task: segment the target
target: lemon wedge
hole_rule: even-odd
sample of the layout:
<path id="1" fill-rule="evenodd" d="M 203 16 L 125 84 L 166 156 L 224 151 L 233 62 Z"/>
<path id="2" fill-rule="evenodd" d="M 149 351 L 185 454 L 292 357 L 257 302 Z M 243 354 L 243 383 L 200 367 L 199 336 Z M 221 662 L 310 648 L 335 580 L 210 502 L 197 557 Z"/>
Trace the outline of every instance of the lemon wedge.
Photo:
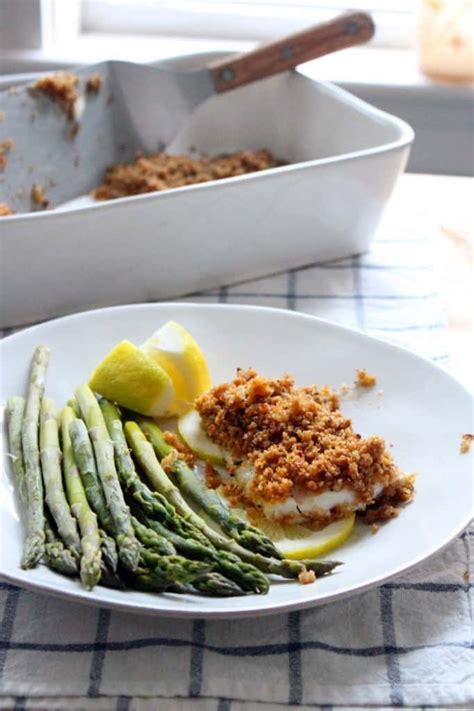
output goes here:
<path id="1" fill-rule="evenodd" d="M 355 521 L 355 513 L 345 518 L 330 524 L 321 530 L 315 531 L 301 525 L 285 525 L 270 521 L 261 515 L 256 519 L 252 518 L 252 524 L 260 529 L 271 539 L 286 558 L 295 559 L 301 559 L 312 558 L 324 555 L 343 544 L 352 534 Z"/>
<path id="2" fill-rule="evenodd" d="M 191 408 L 193 401 L 211 387 L 211 381 L 206 360 L 198 344 L 187 330 L 175 321 L 169 321 L 157 331 L 141 345 L 141 350 L 168 374 L 173 384 L 175 395 L 169 410 L 169 414 L 182 415 Z"/>
<path id="3" fill-rule="evenodd" d="M 224 464 L 224 452 L 222 448 L 211 440 L 206 433 L 202 425 L 202 421 L 198 412 L 192 409 L 178 419 L 178 431 L 181 438 L 192 452 L 200 459 L 216 464 Z"/>
<path id="4" fill-rule="evenodd" d="M 158 417 L 167 414 L 174 396 L 173 384 L 167 373 L 154 361 L 149 358 L 136 346 L 128 341 L 122 341 L 113 348 L 95 369 L 88 383 L 93 391 L 122 406 L 144 415 Z"/>

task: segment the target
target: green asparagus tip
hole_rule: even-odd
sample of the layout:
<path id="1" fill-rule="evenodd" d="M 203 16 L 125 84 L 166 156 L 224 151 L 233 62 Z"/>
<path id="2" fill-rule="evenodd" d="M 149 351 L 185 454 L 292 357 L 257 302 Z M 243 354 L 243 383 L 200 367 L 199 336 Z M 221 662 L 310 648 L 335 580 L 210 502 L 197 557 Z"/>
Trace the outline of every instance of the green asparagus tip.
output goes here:
<path id="1" fill-rule="evenodd" d="M 325 561 L 320 561 L 312 559 L 298 561 L 301 563 L 309 570 L 314 571 L 317 577 L 322 577 L 329 574 L 337 567 L 344 564 L 342 562 L 329 560 Z"/>
<path id="2" fill-rule="evenodd" d="M 39 530 L 26 538 L 24 546 L 24 551 L 21 562 L 21 567 L 24 569 L 30 569 L 36 566 L 44 553 L 45 547 L 45 540 L 44 533 Z"/>

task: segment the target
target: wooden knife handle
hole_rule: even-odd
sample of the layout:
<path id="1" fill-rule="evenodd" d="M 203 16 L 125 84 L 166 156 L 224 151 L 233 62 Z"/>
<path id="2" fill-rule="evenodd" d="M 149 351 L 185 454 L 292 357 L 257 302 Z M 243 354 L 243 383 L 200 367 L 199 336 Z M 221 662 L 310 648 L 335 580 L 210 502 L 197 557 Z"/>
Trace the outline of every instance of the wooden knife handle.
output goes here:
<path id="1" fill-rule="evenodd" d="M 272 75 L 289 70 L 300 64 L 348 47 L 366 42 L 373 36 L 375 29 L 373 21 L 369 14 L 362 12 L 349 12 L 332 20 L 259 47 L 248 53 L 236 55 L 208 65 L 211 76 L 216 92 L 221 93 Z"/>

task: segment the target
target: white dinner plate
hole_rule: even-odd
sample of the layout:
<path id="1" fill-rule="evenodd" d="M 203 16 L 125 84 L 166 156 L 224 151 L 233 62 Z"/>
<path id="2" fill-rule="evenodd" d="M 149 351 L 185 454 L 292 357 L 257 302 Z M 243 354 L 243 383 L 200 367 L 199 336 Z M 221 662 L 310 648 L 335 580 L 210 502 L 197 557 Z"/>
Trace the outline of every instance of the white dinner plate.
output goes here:
<path id="1" fill-rule="evenodd" d="M 249 616 L 314 606 L 368 589 L 411 568 L 443 548 L 467 526 L 472 514 L 472 454 L 460 454 L 461 435 L 472 430 L 472 398 L 465 389 L 437 366 L 393 345 L 309 316 L 274 309 L 226 305 L 176 304 L 167 303 L 118 307 L 83 313 L 45 323 L 4 339 L 0 345 L 0 359 L 2 375 L 0 399 L 3 405 L 9 395 L 25 393 L 32 351 L 37 344 L 49 345 L 52 353 L 45 392 L 62 406 L 78 384 L 86 380 L 97 362 L 122 338 L 140 343 L 168 319 L 176 319 L 193 333 L 207 356 L 214 384 L 231 378 L 237 367 L 254 367 L 264 375 L 273 377 L 290 371 L 298 384 L 328 384 L 335 388 L 354 380 L 356 369 L 362 367 L 377 375 L 377 386 L 343 402 L 342 408 L 353 420 L 356 430 L 364 435 L 379 434 L 391 445 L 394 458 L 404 471 L 418 473 L 415 500 L 404 509 L 399 517 L 390 521 L 372 536 L 370 527 L 359 524 L 353 537 L 332 556 L 345 563 L 334 574 L 307 586 L 275 579 L 267 596 L 248 595 L 240 598 L 214 599 L 199 596 L 118 591 L 98 587 L 86 593 L 78 582 L 55 574 L 42 565 L 30 572 L 19 569 L 23 533 L 18 506 L 13 487 L 3 424 L 3 466 L 0 475 L 0 576 L 18 585 L 93 604 L 158 615 L 204 617 Z"/>

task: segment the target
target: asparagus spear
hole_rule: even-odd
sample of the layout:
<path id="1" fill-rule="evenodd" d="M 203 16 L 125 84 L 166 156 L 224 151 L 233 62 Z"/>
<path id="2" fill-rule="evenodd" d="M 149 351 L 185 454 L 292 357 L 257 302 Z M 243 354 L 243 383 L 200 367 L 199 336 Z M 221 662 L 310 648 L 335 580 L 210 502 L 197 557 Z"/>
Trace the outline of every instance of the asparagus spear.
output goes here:
<path id="1" fill-rule="evenodd" d="M 56 524 L 60 537 L 75 557 L 80 557 L 80 541 L 75 520 L 71 514 L 63 487 L 61 467 L 61 452 L 59 446 L 59 438 L 56 408 L 53 401 L 43 397 L 40 409 L 40 452 L 46 501 Z"/>
<path id="2" fill-rule="evenodd" d="M 190 557 L 213 562 L 216 569 L 240 586 L 243 590 L 261 593 L 268 592 L 268 579 L 252 565 L 243 562 L 234 556 L 228 557 L 215 551 L 215 555 L 211 553 L 212 544 L 197 528 L 177 514 L 176 510 L 161 494 L 151 491 L 136 473 L 135 466 L 129 452 L 118 410 L 112 403 L 101 398 L 100 405 L 110 435 L 114 443 L 117 468 L 122 485 L 136 503 L 140 504 L 141 509 L 151 517 L 156 518 L 177 534 L 177 540 L 181 542 L 181 551 L 185 554 L 191 552 Z M 140 528 L 140 522 L 134 519 L 133 523 L 138 537 L 143 543 L 147 543 L 146 536 L 152 533 L 144 527 Z M 162 547 L 167 531 L 165 527 L 165 534 L 160 534 Z"/>
<path id="3" fill-rule="evenodd" d="M 313 570 L 318 577 L 327 574 L 333 570 L 339 563 L 332 561 L 316 561 L 312 560 L 300 561 L 267 557 L 244 548 L 235 541 L 227 538 L 213 529 L 197 514 L 192 510 L 183 497 L 180 491 L 166 475 L 156 457 L 152 446 L 136 422 L 129 421 L 125 423 L 124 431 L 128 442 L 149 480 L 156 489 L 165 496 L 176 509 L 179 514 L 183 515 L 211 541 L 216 548 L 236 554 L 241 560 L 253 565 L 261 571 L 270 574 L 275 574 L 287 578 L 296 578 L 307 570 Z M 137 418 L 141 422 L 143 418 Z"/>
<path id="4" fill-rule="evenodd" d="M 61 412 L 60 417 L 62 450 L 63 454 L 63 470 L 66 490 L 72 513 L 76 519 L 81 533 L 81 545 L 82 555 L 80 565 L 80 575 L 82 583 L 86 590 L 90 590 L 99 582 L 101 575 L 101 540 L 96 515 L 89 506 L 82 482 L 73 453 L 69 430 L 69 426 L 75 417 L 74 412 L 71 408 L 66 406 Z"/>
<path id="5" fill-rule="evenodd" d="M 209 572 L 211 566 L 205 562 L 189 560 L 179 555 L 161 556 L 143 547 L 140 552 L 140 559 L 141 565 L 145 564 L 152 573 L 155 580 L 161 582 L 164 588 L 177 583 L 192 583 L 195 579 L 199 578 Z"/>
<path id="6" fill-rule="evenodd" d="M 196 473 L 182 459 L 176 458 L 172 471 L 175 477 L 179 488 L 185 497 L 217 523 L 224 532 L 245 548 L 267 557 L 282 558 L 281 554 L 273 543 L 262 531 L 248 524 L 233 514 L 228 506 L 216 492 L 207 488 Z M 166 442 L 160 429 L 155 423 L 144 418 L 137 418 L 138 423 L 152 445 L 159 460 L 176 450 Z"/>
<path id="7" fill-rule="evenodd" d="M 146 528 L 171 542 L 179 553 L 189 558 L 212 562 L 214 572 L 219 573 L 235 583 L 243 592 L 252 592 L 258 594 L 267 594 L 269 587 L 268 577 L 253 565 L 242 561 L 236 554 L 223 550 L 217 550 L 211 545 L 204 545 L 199 541 L 189 538 L 184 538 L 168 529 L 161 523 L 142 515 Z"/>
<path id="8" fill-rule="evenodd" d="M 125 502 L 115 466 L 114 459 L 114 446 L 109 437 L 103 416 L 95 396 L 87 385 L 83 385 L 76 388 L 75 395 L 79 408 L 87 426 L 93 445 L 96 458 L 98 472 L 103 488 L 108 507 L 115 525 L 115 537 L 118 545 L 119 557 L 125 567 L 132 572 L 137 569 L 139 561 L 139 544 L 135 536 L 131 522 L 130 511 Z"/>
<path id="9" fill-rule="evenodd" d="M 103 557 L 101 564 L 101 572 L 100 585 L 110 588 L 117 589 L 125 589 L 125 584 L 120 577 L 117 572 L 111 569 L 106 563 Z"/>
<path id="10" fill-rule="evenodd" d="M 97 473 L 92 445 L 89 438 L 86 427 L 82 420 L 75 420 L 75 409 L 70 405 L 63 409 L 67 413 L 62 420 L 62 433 L 64 438 L 67 430 L 72 455 L 80 477 L 87 503 L 94 514 L 98 516 L 100 522 L 109 532 L 114 531 L 113 522 L 107 507 L 101 484 Z M 104 563 L 113 574 L 116 570 L 118 562 L 117 551 L 115 540 L 100 527 L 98 531 L 102 561 L 102 575 L 101 582 L 104 575 Z M 71 398 L 69 402 L 76 403 L 75 399 Z"/>
<path id="11" fill-rule="evenodd" d="M 16 480 L 18 485 L 20 499 L 26 506 L 27 502 L 27 490 L 25 478 L 25 469 L 21 444 L 21 428 L 25 402 L 22 397 L 11 397 L 7 403 L 8 425 L 11 455 L 14 457 L 13 466 Z M 67 575 L 75 575 L 78 569 L 76 560 L 55 533 L 50 523 L 45 519 L 45 555 L 48 566 L 57 571 Z"/>
<path id="12" fill-rule="evenodd" d="M 107 535 L 105 531 L 99 528 L 100 543 L 102 558 L 109 569 L 113 572 L 117 571 L 118 561 L 118 557 L 116 544 L 114 539 Z"/>
<path id="13" fill-rule="evenodd" d="M 140 503 L 144 510 L 170 525 L 172 529 L 185 536 L 191 535 L 197 538 L 209 548 L 209 542 L 202 534 L 176 514 L 174 509 L 163 496 L 149 490 L 136 473 L 135 466 L 128 449 L 119 412 L 116 406 L 102 398 L 99 403 L 108 430 L 114 444 L 116 464 L 121 484 L 128 493 L 133 497 L 134 501 Z M 227 596 L 242 594 L 242 589 L 235 583 L 216 572 L 211 579 L 206 576 L 193 584 L 196 588 L 208 594 Z M 132 521 L 136 535 L 142 544 L 146 545 L 163 555 L 169 555 L 176 552 L 174 547 L 166 537 L 158 534 L 140 523 L 137 518 L 133 517 Z M 268 586 L 267 580 L 256 570 L 252 569 L 253 577 L 257 576 L 257 581 L 252 579 L 250 588 L 254 591 L 258 591 Z M 245 575 L 249 574 L 246 568 L 241 571 L 235 570 L 236 566 L 244 569 L 244 565 L 238 559 L 233 572 L 246 584 Z M 207 560 L 202 556 L 191 556 L 190 557 Z"/>
<path id="14" fill-rule="evenodd" d="M 27 506 L 27 493 L 25 477 L 25 469 L 21 441 L 21 430 L 25 406 L 25 402 L 24 398 L 15 396 L 8 399 L 7 404 L 8 428 L 10 454 L 12 458 L 12 465 L 19 496 L 20 500 L 23 505 Z"/>
<path id="15" fill-rule="evenodd" d="M 110 436 L 114 444 L 116 466 L 121 484 L 124 489 L 143 509 L 149 515 L 165 523 L 167 527 L 185 537 L 191 536 L 205 544 L 209 544 L 208 539 L 182 516 L 178 516 L 174 508 L 163 495 L 157 492 L 152 492 L 149 488 L 140 478 L 137 473 L 127 445 L 119 412 L 116 406 L 105 399 L 100 399 L 99 404 Z"/>
<path id="16" fill-rule="evenodd" d="M 77 558 L 72 554 L 70 550 L 66 548 L 54 530 L 51 523 L 45 518 L 45 537 L 46 541 L 45 548 L 45 557 L 48 567 L 62 574 L 70 576 L 74 576 L 78 574 L 79 570 Z"/>
<path id="17" fill-rule="evenodd" d="M 240 596 L 244 594 L 241 588 L 235 583 L 224 576 L 217 572 L 210 572 L 196 579 L 192 582 L 193 587 L 199 592 L 203 593 L 209 596 L 220 597 L 233 597 Z"/>
<path id="18" fill-rule="evenodd" d="M 76 399 L 72 396 L 67 402 L 67 406 L 72 410 L 74 414 L 74 418 L 79 418 L 81 417 L 79 408 Z"/>
<path id="19" fill-rule="evenodd" d="M 141 544 L 151 549 L 161 555 L 176 555 L 176 549 L 172 543 L 166 538 L 150 528 L 141 523 L 136 517 L 132 517 L 132 523 L 137 537 Z"/>
<path id="20" fill-rule="evenodd" d="M 30 568 L 35 567 L 45 551 L 45 523 L 43 497 L 43 484 L 41 474 L 38 436 L 40 403 L 43 395 L 45 377 L 49 359 L 49 349 L 43 346 L 38 346 L 34 352 L 21 432 L 21 438 L 24 461 L 28 508 L 27 513 L 27 530 L 21 564 L 23 568 Z"/>
<path id="21" fill-rule="evenodd" d="M 209 595 L 223 597 L 238 596 L 244 594 L 242 588 L 234 582 L 218 572 L 209 572 L 193 581 L 194 588 L 199 591 Z M 133 516 L 132 520 L 136 534 L 141 543 L 161 555 L 171 555 L 176 554 L 176 549 L 169 540 L 152 529 L 144 525 Z M 212 562 L 212 557 L 200 556 L 191 556 L 191 557 Z"/>
<path id="22" fill-rule="evenodd" d="M 200 562 L 189 561 L 179 556 L 160 556 L 145 548 L 141 548 L 138 568 L 134 573 L 124 570 L 123 573 L 128 586 L 140 590 L 155 592 L 171 591 L 180 593 L 188 591 L 188 584 L 208 573 L 209 567 Z"/>
<path id="23" fill-rule="evenodd" d="M 74 456 L 83 484 L 88 501 L 92 509 L 97 515 L 100 525 L 109 533 L 113 534 L 115 530 L 112 518 L 108 508 L 100 479 L 97 470 L 93 449 L 86 426 L 82 420 L 78 419 L 74 419 L 69 426 L 69 432 Z"/>

